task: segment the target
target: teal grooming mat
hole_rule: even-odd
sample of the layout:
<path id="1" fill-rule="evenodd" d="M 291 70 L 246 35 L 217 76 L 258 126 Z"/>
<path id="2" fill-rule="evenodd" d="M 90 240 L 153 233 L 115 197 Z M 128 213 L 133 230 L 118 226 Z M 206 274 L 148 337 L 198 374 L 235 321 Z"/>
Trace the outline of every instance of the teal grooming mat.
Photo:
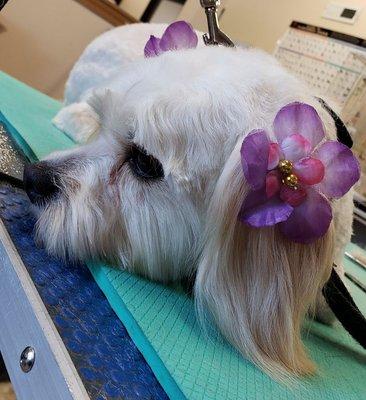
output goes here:
<path id="1" fill-rule="evenodd" d="M 335 400 L 366 400 L 366 353 L 344 330 L 338 323 L 335 327 L 328 327 L 313 321 L 306 322 L 304 329 L 304 340 L 311 356 L 319 368 L 318 375 L 304 380 L 291 388 L 280 385 L 238 354 L 230 345 L 216 337 L 207 338 L 201 331 L 196 320 L 193 302 L 187 295 L 176 289 L 151 282 L 125 272 L 106 266 L 89 263 L 89 267 L 95 279 L 141 352 L 151 367 L 162 386 L 171 399 L 214 400 L 268 399 Z M 61 107 L 59 103 L 0 72 L 0 118 L 30 159 L 39 159 L 54 150 L 62 150 L 74 145 L 69 138 L 52 126 L 51 119 Z M 353 296 L 362 311 L 366 314 L 366 295 L 356 286 L 348 281 Z M 366 282 L 366 272 L 349 260 L 345 260 L 346 269 L 361 281 Z M 354 245 L 350 245 L 350 251 L 354 250 Z"/>

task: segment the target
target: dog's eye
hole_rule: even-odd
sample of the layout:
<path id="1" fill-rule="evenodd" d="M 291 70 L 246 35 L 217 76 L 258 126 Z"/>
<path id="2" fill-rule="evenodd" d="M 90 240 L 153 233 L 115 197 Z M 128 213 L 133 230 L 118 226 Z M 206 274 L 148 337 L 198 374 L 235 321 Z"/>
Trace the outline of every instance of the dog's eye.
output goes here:
<path id="1" fill-rule="evenodd" d="M 145 179 L 158 179 L 164 177 L 164 171 L 161 163 L 154 157 L 146 152 L 142 147 L 135 145 L 131 147 L 130 153 L 128 158 L 128 162 L 132 171 L 137 177 Z"/>

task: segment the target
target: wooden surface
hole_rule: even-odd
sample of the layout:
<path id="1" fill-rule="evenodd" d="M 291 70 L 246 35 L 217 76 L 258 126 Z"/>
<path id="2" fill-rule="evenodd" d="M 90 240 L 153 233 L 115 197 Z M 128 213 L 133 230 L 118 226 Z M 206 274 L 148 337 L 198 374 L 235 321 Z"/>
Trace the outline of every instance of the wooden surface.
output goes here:
<path id="1" fill-rule="evenodd" d="M 133 23 L 138 21 L 133 17 L 111 2 L 107 0 L 75 0 L 95 14 L 102 18 L 114 26 L 123 25 Z"/>
<path id="2" fill-rule="evenodd" d="M 0 222 L 0 271 L 1 279 L 0 302 L 1 306 L 0 311 L 0 348 L 18 400 L 85 400 L 89 398 L 77 372 L 66 349 L 41 300 L 37 291 L 2 222 Z M 19 356 L 26 346 L 34 346 L 36 353 L 36 359 L 33 369 L 28 373 L 22 373 L 19 364 Z"/>

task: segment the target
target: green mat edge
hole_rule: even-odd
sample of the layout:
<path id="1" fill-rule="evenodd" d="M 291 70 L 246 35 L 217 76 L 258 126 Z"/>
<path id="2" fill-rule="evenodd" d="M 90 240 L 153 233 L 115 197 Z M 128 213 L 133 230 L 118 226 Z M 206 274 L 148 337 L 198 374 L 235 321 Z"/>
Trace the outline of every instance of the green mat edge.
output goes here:
<path id="1" fill-rule="evenodd" d="M 28 161 L 33 162 L 37 161 L 38 159 L 35 154 L 31 148 L 21 135 L 19 133 L 9 122 L 2 112 L 0 110 L 0 122 L 5 126 L 6 130 L 10 133 L 11 137 L 11 138 L 15 143 L 17 147 L 21 149 Z"/>
<path id="2" fill-rule="evenodd" d="M 185 396 L 159 356 L 145 335 L 137 322 L 119 295 L 114 287 L 102 271 L 102 266 L 88 261 L 86 264 L 98 285 L 103 292 L 112 308 L 124 325 L 136 346 L 143 355 L 156 377 L 170 399 L 179 400 L 186 400 Z"/>

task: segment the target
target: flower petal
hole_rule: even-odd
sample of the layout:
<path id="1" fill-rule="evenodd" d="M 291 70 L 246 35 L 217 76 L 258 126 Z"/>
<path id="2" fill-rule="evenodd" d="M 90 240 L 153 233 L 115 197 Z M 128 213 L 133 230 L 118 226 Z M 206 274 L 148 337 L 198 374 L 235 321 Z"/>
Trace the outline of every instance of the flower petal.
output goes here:
<path id="1" fill-rule="evenodd" d="M 290 215 L 293 210 L 293 207 L 281 201 L 277 196 L 267 199 L 266 190 L 263 188 L 257 191 L 250 192 L 243 203 L 239 216 L 240 220 L 253 227 L 258 227 L 271 226 L 286 220 Z"/>
<path id="2" fill-rule="evenodd" d="M 151 35 L 148 41 L 145 46 L 144 51 L 145 58 L 146 57 L 153 57 L 157 56 L 162 53 L 162 50 L 160 48 L 160 39 L 152 35 Z"/>
<path id="3" fill-rule="evenodd" d="M 313 149 L 324 137 L 324 130 L 322 122 L 316 110 L 312 106 L 302 103 L 296 102 L 287 105 L 278 112 L 275 118 L 273 128 L 277 139 L 280 145 L 286 137 L 296 133 L 300 134 L 311 143 Z"/>
<path id="4" fill-rule="evenodd" d="M 244 174 L 248 184 L 252 189 L 257 190 L 264 187 L 267 170 L 269 149 L 270 143 L 267 133 L 263 130 L 259 130 L 255 131 L 252 131 L 248 136 L 244 138 L 241 149 L 241 160 Z"/>
<path id="5" fill-rule="evenodd" d="M 280 160 L 281 154 L 281 150 L 278 144 L 276 143 L 270 143 L 268 159 L 268 170 L 272 170 L 272 169 L 276 168 Z"/>
<path id="6" fill-rule="evenodd" d="M 323 163 L 318 159 L 311 157 L 306 157 L 296 162 L 293 168 L 293 171 L 300 181 L 301 182 L 307 185 L 314 185 L 319 183 L 323 180 L 325 173 L 325 169 Z"/>
<path id="7" fill-rule="evenodd" d="M 269 172 L 266 176 L 266 192 L 267 198 L 271 198 L 279 192 L 281 185 L 280 175 L 278 171 L 274 170 Z"/>
<path id="8" fill-rule="evenodd" d="M 280 196 L 281 200 L 289 204 L 293 207 L 297 207 L 301 204 L 303 203 L 306 198 L 307 194 L 304 188 L 300 187 L 296 190 L 286 185 L 282 185 L 280 193 Z"/>
<path id="9" fill-rule="evenodd" d="M 160 45 L 161 51 L 166 51 L 184 49 L 193 48 L 197 47 L 198 41 L 197 35 L 190 24 L 184 21 L 178 21 L 169 25 L 165 31 L 161 39 Z"/>
<path id="10" fill-rule="evenodd" d="M 279 225 L 281 232 L 291 240 L 300 243 L 311 243 L 324 235 L 327 231 L 330 225 L 332 218 L 332 209 L 327 199 L 314 189 L 310 188 L 307 191 L 307 196 L 305 200 L 302 204 L 295 208 L 289 218 L 284 222 Z"/>
<path id="11" fill-rule="evenodd" d="M 284 139 L 281 144 L 281 148 L 283 152 L 285 159 L 295 162 L 304 157 L 308 156 L 312 150 L 312 146 L 310 142 L 300 134 L 292 134 Z"/>
<path id="12" fill-rule="evenodd" d="M 318 185 L 318 189 L 327 196 L 334 198 L 339 198 L 349 191 L 352 186 L 360 179 L 360 166 L 358 161 L 349 148 L 343 144 L 337 141 L 327 141 L 319 147 L 314 156 L 320 160 L 321 160 L 325 168 L 325 175 L 323 181 Z"/>

